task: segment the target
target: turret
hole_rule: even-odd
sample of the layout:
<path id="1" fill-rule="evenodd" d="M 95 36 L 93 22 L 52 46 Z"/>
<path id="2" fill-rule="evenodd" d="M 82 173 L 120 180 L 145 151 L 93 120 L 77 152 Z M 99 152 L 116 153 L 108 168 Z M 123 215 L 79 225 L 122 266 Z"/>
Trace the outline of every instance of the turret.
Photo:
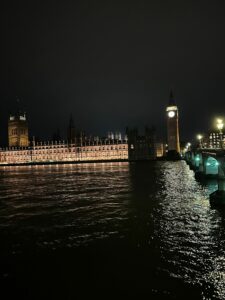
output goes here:
<path id="1" fill-rule="evenodd" d="M 25 147 L 29 146 L 28 127 L 27 119 L 25 111 L 22 110 L 17 108 L 17 110 L 9 115 L 8 124 L 8 143 L 9 147 Z M 17 99 L 17 106 L 19 102 Z"/>

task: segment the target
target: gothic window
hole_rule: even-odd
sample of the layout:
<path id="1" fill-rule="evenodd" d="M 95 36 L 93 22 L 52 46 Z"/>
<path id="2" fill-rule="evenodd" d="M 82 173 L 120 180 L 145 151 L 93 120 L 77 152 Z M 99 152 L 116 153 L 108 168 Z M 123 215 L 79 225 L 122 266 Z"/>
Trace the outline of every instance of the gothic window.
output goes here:
<path id="1" fill-rule="evenodd" d="M 17 135 L 17 129 L 12 129 L 11 133 L 13 134 L 11 135 Z"/>

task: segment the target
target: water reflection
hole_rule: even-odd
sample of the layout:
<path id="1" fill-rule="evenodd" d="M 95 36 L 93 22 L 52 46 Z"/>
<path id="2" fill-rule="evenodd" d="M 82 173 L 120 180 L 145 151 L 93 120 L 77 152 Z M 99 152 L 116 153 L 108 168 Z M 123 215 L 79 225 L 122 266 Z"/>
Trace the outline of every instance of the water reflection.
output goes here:
<path id="1" fill-rule="evenodd" d="M 203 178 L 201 179 L 197 179 L 197 180 L 203 188 L 205 188 L 207 193 L 208 193 L 209 196 L 210 194 L 218 189 L 218 181 L 217 179 L 209 178 Z"/>
<path id="2" fill-rule="evenodd" d="M 212 291 L 212 287 L 209 291 L 209 295 L 212 294 L 214 295 L 216 299 L 225 299 L 225 261 L 224 263 L 225 256 L 225 235 L 224 237 L 225 229 L 225 210 L 221 207 L 217 208 L 211 207 L 211 233 L 213 246 L 211 248 L 214 250 L 209 252 L 211 264 L 212 264 L 211 269 L 206 275 L 207 281 L 212 283 L 213 287 L 213 293 Z M 198 181 L 209 197 L 210 194 L 218 189 L 218 179 L 203 178 Z"/>
<path id="3" fill-rule="evenodd" d="M 194 174 L 182 160 L 181 162 L 117 163 L 20 167 L 6 167 L 0 170 L 0 236 L 5 245 L 0 251 L 3 256 L 11 254 L 15 255 L 29 251 L 45 249 L 52 250 L 82 247 L 88 247 L 100 242 L 104 250 L 108 243 L 113 246 L 122 243 L 128 253 L 133 249 L 139 249 L 142 259 L 142 265 L 149 270 L 155 279 L 152 279 L 153 290 L 157 293 L 160 288 L 175 294 L 177 281 L 197 288 L 202 298 L 225 298 L 224 274 L 225 270 L 225 212 L 211 209 L 209 202 L 209 194 L 217 188 L 217 182 L 212 180 L 199 183 L 195 180 Z M 132 276 L 127 272 L 126 277 Z"/>
<path id="4" fill-rule="evenodd" d="M 119 228 L 120 224 L 117 220 L 125 220 L 127 200 L 126 202 L 127 187 L 129 189 L 128 163 L 110 164 L 90 164 L 74 165 L 38 166 L 31 168 L 9 168 L 1 179 L 2 183 L 1 194 L 2 204 L 1 217 L 4 221 L 4 227 L 10 227 L 15 229 L 11 230 L 18 236 L 23 235 L 23 231 L 30 235 L 36 234 L 36 243 L 40 246 L 45 247 L 49 245 L 55 247 L 75 246 L 81 243 L 89 243 L 93 240 L 114 234 L 122 234 L 122 229 L 119 233 Z M 105 229 L 106 225 L 110 222 L 110 230 Z"/>

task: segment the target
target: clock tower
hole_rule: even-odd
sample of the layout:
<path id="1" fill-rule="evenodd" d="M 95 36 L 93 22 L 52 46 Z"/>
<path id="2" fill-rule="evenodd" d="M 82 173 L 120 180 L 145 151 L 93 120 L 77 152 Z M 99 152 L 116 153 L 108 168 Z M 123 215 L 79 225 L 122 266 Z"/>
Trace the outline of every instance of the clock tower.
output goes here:
<path id="1" fill-rule="evenodd" d="M 166 109 L 167 117 L 167 136 L 168 150 L 168 154 L 173 154 L 171 153 L 175 154 L 173 155 L 180 154 L 180 150 L 179 131 L 179 125 L 178 108 L 175 102 L 172 91 L 171 91 L 170 95 L 169 104 Z"/>

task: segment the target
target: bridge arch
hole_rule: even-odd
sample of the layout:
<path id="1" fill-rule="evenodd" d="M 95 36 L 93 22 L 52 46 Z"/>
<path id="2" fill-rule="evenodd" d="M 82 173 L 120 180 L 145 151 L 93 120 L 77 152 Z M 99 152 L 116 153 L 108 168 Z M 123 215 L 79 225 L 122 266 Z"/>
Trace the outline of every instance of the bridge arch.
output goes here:
<path id="1" fill-rule="evenodd" d="M 203 160 L 202 153 L 197 153 L 195 156 L 194 161 L 195 167 L 198 168 L 203 164 Z"/>
<path id="2" fill-rule="evenodd" d="M 217 176 L 219 173 L 219 164 L 220 164 L 218 160 L 212 156 L 207 156 L 205 159 L 204 167 L 205 171 L 205 175 L 210 175 Z"/>

